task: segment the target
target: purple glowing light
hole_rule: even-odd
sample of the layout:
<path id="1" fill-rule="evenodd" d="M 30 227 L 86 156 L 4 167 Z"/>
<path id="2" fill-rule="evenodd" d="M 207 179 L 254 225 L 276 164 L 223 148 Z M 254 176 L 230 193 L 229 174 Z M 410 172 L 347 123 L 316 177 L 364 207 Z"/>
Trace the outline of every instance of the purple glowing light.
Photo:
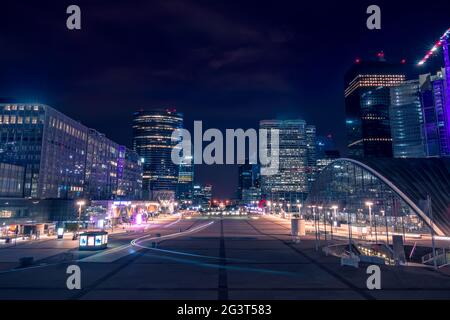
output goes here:
<path id="1" fill-rule="evenodd" d="M 139 212 L 136 216 L 136 223 L 137 225 L 141 225 L 142 223 L 142 214 L 140 213 Z"/>

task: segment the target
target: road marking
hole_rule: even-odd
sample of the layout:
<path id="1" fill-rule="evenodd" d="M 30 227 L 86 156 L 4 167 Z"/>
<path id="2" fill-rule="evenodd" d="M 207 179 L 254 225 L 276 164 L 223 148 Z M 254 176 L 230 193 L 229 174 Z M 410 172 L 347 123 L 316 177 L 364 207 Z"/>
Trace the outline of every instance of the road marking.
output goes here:
<path id="1" fill-rule="evenodd" d="M 135 252 L 132 248 L 132 250 L 125 251 L 132 246 L 131 242 L 130 244 L 125 244 L 115 248 L 95 254 L 91 256 L 82 259 L 76 260 L 79 262 L 91 262 L 108 263 L 113 262 L 123 257 Z M 159 226 L 160 227 L 166 228 L 175 224 L 182 220 L 182 216 L 179 215 L 177 220 L 165 225 Z M 157 225 L 153 225 L 150 227 L 158 227 Z M 148 236 L 150 235 L 145 235 Z"/>

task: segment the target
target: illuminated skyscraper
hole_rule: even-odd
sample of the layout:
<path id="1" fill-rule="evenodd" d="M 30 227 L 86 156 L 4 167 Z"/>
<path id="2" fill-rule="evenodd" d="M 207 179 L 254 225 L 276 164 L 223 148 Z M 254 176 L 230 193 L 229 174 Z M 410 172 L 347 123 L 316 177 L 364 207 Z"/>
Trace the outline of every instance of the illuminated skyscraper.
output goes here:
<path id="1" fill-rule="evenodd" d="M 237 196 L 239 200 L 242 200 L 244 190 L 248 189 L 252 187 L 253 187 L 253 180 L 254 182 L 253 174 L 254 170 L 253 169 L 254 164 L 250 164 L 248 159 L 246 159 L 245 164 L 242 164 L 238 165 L 238 185 Z"/>
<path id="2" fill-rule="evenodd" d="M 346 121 L 348 148 L 349 156 L 356 157 L 392 157 L 392 141 L 390 133 L 389 114 L 390 95 L 389 88 L 398 85 L 403 82 L 406 78 L 402 65 L 390 64 L 384 60 L 384 56 L 381 52 L 379 55 L 380 61 L 373 61 L 361 62 L 359 59 L 347 73 L 345 77 L 345 91 Z"/>
<path id="3" fill-rule="evenodd" d="M 204 209 L 210 207 L 212 199 L 212 185 L 208 184 L 204 185 L 199 184 L 195 184 L 193 187 L 193 204 L 194 206 L 198 206 Z"/>
<path id="4" fill-rule="evenodd" d="M 317 172 L 317 164 L 316 141 L 316 127 L 313 125 L 307 125 L 305 129 L 306 138 L 307 158 L 307 164 L 306 169 L 308 184 L 308 192 L 312 184 L 315 180 Z"/>
<path id="5" fill-rule="evenodd" d="M 307 172 L 308 160 L 308 153 L 306 128 L 307 126 L 304 120 L 296 119 L 298 120 L 264 120 L 260 122 L 260 129 L 267 129 L 269 133 L 271 129 L 279 129 L 279 166 L 278 173 L 273 175 L 261 175 L 261 189 L 266 198 L 276 201 L 294 202 L 297 200 L 304 200 L 308 191 L 308 176 Z"/>
<path id="6" fill-rule="evenodd" d="M 179 175 L 179 165 L 172 162 L 171 155 L 172 149 L 177 145 L 178 141 L 172 139 L 172 134 L 174 130 L 179 129 L 183 127 L 183 115 L 173 110 L 154 109 L 154 110 L 144 110 L 134 113 L 133 126 L 133 148 L 143 160 L 143 197 L 148 199 L 152 197 L 152 193 L 158 191 L 171 191 L 176 192 Z"/>
<path id="7" fill-rule="evenodd" d="M 446 100 L 445 91 L 446 85 L 445 81 L 444 70 L 442 70 L 435 75 L 427 74 L 420 76 L 421 98 L 424 119 L 427 156 L 432 157 L 450 157 L 450 119 L 448 114 L 450 110 L 446 110 Z"/>
<path id="8" fill-rule="evenodd" d="M 395 158 L 421 158 L 426 157 L 424 126 L 420 94 L 420 85 L 418 80 L 407 81 L 400 85 L 391 88 L 390 121 L 391 129 L 391 133 L 393 141 L 393 153 Z"/>
<path id="9" fill-rule="evenodd" d="M 193 201 L 193 193 L 194 173 L 194 169 L 193 156 L 184 156 L 179 167 L 179 172 L 178 179 L 176 196 L 177 200 L 184 201 Z"/>

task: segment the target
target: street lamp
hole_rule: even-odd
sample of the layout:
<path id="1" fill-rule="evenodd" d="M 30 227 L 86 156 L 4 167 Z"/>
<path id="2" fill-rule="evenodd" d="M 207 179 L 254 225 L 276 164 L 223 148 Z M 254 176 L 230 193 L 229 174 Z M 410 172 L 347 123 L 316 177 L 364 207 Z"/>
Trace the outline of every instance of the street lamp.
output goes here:
<path id="1" fill-rule="evenodd" d="M 389 247 L 389 235 L 388 222 L 387 217 L 385 213 L 385 210 L 380 210 L 380 212 L 385 221 L 386 237 L 386 243 Z"/>
<path id="2" fill-rule="evenodd" d="M 366 203 L 365 201 L 365 205 L 368 207 L 369 213 L 369 224 L 371 239 L 372 240 L 372 211 L 373 202 L 367 201 Z"/>
<path id="3" fill-rule="evenodd" d="M 321 212 L 323 212 L 323 217 L 324 233 L 325 241 L 327 241 L 327 237 L 326 224 L 326 219 L 324 211 L 323 210 L 323 206 L 318 206 L 317 209 L 319 210 L 318 217 L 318 232 L 320 232 L 320 222 Z"/>
<path id="4" fill-rule="evenodd" d="M 297 206 L 299 215 L 301 215 L 301 209 L 302 205 L 298 203 L 297 202 Z"/>
<path id="5" fill-rule="evenodd" d="M 338 206 L 336 205 L 334 205 L 330 208 L 333 209 L 334 213 L 332 219 L 332 229 L 335 225 L 334 226 L 335 222 L 336 220 L 337 222 L 337 212 Z"/>
<path id="6" fill-rule="evenodd" d="M 78 211 L 77 229 L 76 238 L 78 238 L 79 233 L 79 229 L 81 221 L 80 222 L 81 218 L 82 206 L 86 205 L 84 200 L 80 200 L 75 203 L 79 206 Z"/>
<path id="7" fill-rule="evenodd" d="M 318 251 L 319 246 L 318 242 L 319 240 L 319 232 L 317 223 L 316 218 L 316 214 L 315 210 L 316 206 L 314 205 L 308 207 L 311 208 L 312 208 L 313 214 L 314 223 L 315 233 L 315 243 L 316 251 Z"/>

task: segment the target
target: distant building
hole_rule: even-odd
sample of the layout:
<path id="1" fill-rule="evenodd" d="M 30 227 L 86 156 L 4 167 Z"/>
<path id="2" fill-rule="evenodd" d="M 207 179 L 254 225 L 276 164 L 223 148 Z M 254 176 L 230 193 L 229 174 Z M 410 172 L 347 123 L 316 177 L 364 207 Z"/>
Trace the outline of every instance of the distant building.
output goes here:
<path id="1" fill-rule="evenodd" d="M 297 119 L 293 120 L 264 120 L 260 122 L 260 129 L 266 129 L 268 130 L 275 129 L 279 130 L 279 166 L 278 173 L 271 175 L 261 175 L 261 184 L 262 194 L 268 199 L 275 201 L 284 201 L 294 203 L 298 200 L 304 200 L 308 192 L 308 175 L 307 171 L 308 163 L 308 153 L 306 128 L 307 126 L 304 120 Z M 269 139 L 268 138 L 269 144 L 268 148 L 271 148 Z"/>
<path id="2" fill-rule="evenodd" d="M 329 134 L 325 136 L 319 135 L 316 136 L 316 154 L 318 159 L 324 157 L 326 149 L 327 150 L 336 150 L 336 146 L 333 136 L 333 135 Z"/>
<path id="3" fill-rule="evenodd" d="M 426 152 L 428 157 L 450 157 L 450 110 L 446 110 L 445 89 L 445 84 L 444 69 L 435 75 L 427 74 L 421 75 L 419 78 L 420 84 L 421 98 L 424 120 L 424 128 L 426 144 Z"/>
<path id="4" fill-rule="evenodd" d="M 341 156 L 339 151 L 337 150 L 325 150 L 322 156 L 318 159 L 317 160 L 317 172 L 319 173 L 327 166 L 335 160 L 340 158 Z"/>
<path id="5" fill-rule="evenodd" d="M 332 135 L 330 134 L 324 136 L 316 136 L 316 157 L 317 173 L 321 172 L 324 167 L 325 167 L 335 159 L 337 159 L 341 157 L 340 153 L 337 149 Z"/>
<path id="6" fill-rule="evenodd" d="M 251 188 L 243 189 L 242 194 L 241 204 L 248 205 L 259 203 L 262 198 L 261 189 L 256 187 L 249 187 Z"/>
<path id="7" fill-rule="evenodd" d="M 403 83 L 390 89 L 390 95 L 391 99 L 390 108 L 390 123 L 393 148 L 393 154 L 395 158 L 422 158 L 427 156 L 426 151 L 426 143 L 424 129 L 424 121 L 422 111 L 420 92 L 420 84 L 418 80 L 411 80 Z"/>
<path id="8" fill-rule="evenodd" d="M 199 206 L 204 209 L 208 208 L 211 206 L 212 194 L 212 185 L 208 185 L 194 184 L 193 189 L 193 205 L 195 206 Z"/>
<path id="9" fill-rule="evenodd" d="M 194 175 L 194 165 L 192 156 L 184 156 L 179 167 L 179 171 L 177 187 L 177 195 L 176 197 L 179 201 L 188 203 L 193 201 L 193 197 Z"/>
<path id="10" fill-rule="evenodd" d="M 150 199 L 155 191 L 171 191 L 176 192 L 179 176 L 179 165 L 172 162 L 171 155 L 172 150 L 179 142 L 172 139 L 172 134 L 174 130 L 179 129 L 183 127 L 183 115 L 173 110 L 165 110 L 159 109 L 155 110 L 138 111 L 134 113 L 133 126 L 133 148 L 144 161 L 143 170 L 143 195 L 145 199 Z"/>
<path id="11" fill-rule="evenodd" d="M 392 157 L 392 142 L 390 130 L 389 115 L 390 93 L 389 88 L 400 84 L 406 80 L 405 72 L 402 65 L 393 64 L 387 63 L 384 59 L 384 54 L 379 54 L 380 61 L 357 61 L 347 73 L 345 77 L 345 95 L 346 117 L 346 126 L 349 156 L 354 157 Z"/>
<path id="12" fill-rule="evenodd" d="M 307 158 L 306 162 L 307 166 L 306 167 L 306 171 L 308 183 L 308 192 L 316 178 L 317 172 L 317 163 L 316 140 L 316 127 L 313 125 L 307 125 L 305 128 L 306 140 Z"/>
<path id="13" fill-rule="evenodd" d="M 240 200 L 244 199 L 243 198 L 243 191 L 252 187 L 253 187 L 254 183 L 254 179 L 253 174 L 254 174 L 253 167 L 254 165 L 249 163 L 248 159 L 246 159 L 246 163 L 238 165 L 238 183 L 237 198 Z"/>
<path id="14" fill-rule="evenodd" d="M 260 177 L 260 169 L 258 164 L 250 164 L 248 159 L 246 159 L 244 164 L 240 164 L 238 167 L 238 180 L 237 199 L 240 204 L 247 205 L 251 203 L 251 201 L 261 200 Z"/>

